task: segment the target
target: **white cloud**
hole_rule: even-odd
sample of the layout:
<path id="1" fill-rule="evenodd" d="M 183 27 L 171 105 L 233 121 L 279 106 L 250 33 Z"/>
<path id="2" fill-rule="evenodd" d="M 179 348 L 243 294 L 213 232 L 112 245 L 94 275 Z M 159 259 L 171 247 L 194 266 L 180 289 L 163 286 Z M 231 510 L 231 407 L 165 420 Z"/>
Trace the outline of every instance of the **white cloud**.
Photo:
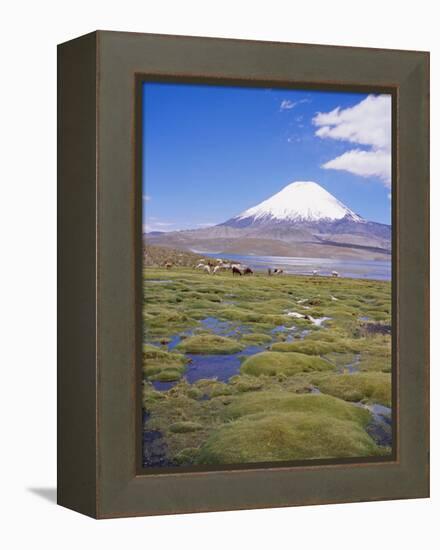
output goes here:
<path id="1" fill-rule="evenodd" d="M 293 108 L 294 108 L 297 103 L 289 100 L 283 100 L 280 105 L 280 110 L 289 110 Z"/>
<path id="2" fill-rule="evenodd" d="M 304 98 L 297 101 L 287 100 L 288 99 L 282 100 L 282 101 L 280 105 L 280 111 L 284 110 L 288 110 L 292 109 L 297 105 L 304 103 L 309 103 L 311 100 L 307 98 Z"/>
<path id="3" fill-rule="evenodd" d="M 370 95 L 353 107 L 343 109 L 339 107 L 327 113 L 319 113 L 312 119 L 312 123 L 319 127 L 314 134 L 322 139 L 333 139 L 367 146 L 370 150 L 353 149 L 325 163 L 323 167 L 329 169 L 344 170 L 365 177 L 379 177 L 389 187 L 391 180 L 391 138 L 392 134 L 391 113 L 391 95 Z"/>
<path id="4" fill-rule="evenodd" d="M 390 154 L 386 151 L 379 150 L 367 151 L 356 149 L 347 152 L 323 164 L 323 168 L 348 171 L 354 174 L 365 177 L 377 177 L 388 183 L 390 177 Z"/>
<path id="5" fill-rule="evenodd" d="M 143 226 L 143 232 L 158 231 L 163 231 L 167 229 L 172 230 L 169 228 L 171 228 L 176 224 L 169 222 L 154 221 L 151 219 L 150 223 L 144 223 Z"/>
<path id="6" fill-rule="evenodd" d="M 149 217 L 147 222 L 143 224 L 143 232 L 160 231 L 164 232 L 171 231 L 176 231 L 192 229 L 199 227 L 208 227 L 216 225 L 219 222 L 205 222 L 201 223 L 179 222 L 178 223 L 163 221 L 156 217 Z"/>

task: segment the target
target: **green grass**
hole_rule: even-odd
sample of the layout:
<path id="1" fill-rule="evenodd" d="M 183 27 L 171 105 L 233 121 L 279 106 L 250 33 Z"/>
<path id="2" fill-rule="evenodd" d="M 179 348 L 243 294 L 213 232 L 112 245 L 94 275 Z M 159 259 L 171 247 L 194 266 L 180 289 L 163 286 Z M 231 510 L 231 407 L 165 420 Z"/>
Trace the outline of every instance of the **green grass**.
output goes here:
<path id="1" fill-rule="evenodd" d="M 264 382 L 261 378 L 257 378 L 253 376 L 240 375 L 234 377 L 230 379 L 228 386 L 232 387 L 233 391 L 241 393 L 257 391 L 264 387 Z"/>
<path id="2" fill-rule="evenodd" d="M 243 349 L 243 345 L 237 341 L 232 339 L 213 334 L 203 334 L 199 335 L 193 336 L 182 341 L 176 348 L 186 353 L 197 354 L 230 354 L 238 352 Z"/>
<path id="3" fill-rule="evenodd" d="M 176 422 L 172 424 L 171 424 L 169 428 L 171 432 L 180 433 L 184 433 L 197 431 L 202 429 L 203 427 L 200 423 L 189 421 L 179 421 L 181 422 Z"/>
<path id="4" fill-rule="evenodd" d="M 271 350 L 279 352 L 296 352 L 304 354 L 313 355 L 323 355 L 335 350 L 335 346 L 339 350 L 343 346 L 336 345 L 332 343 L 328 342 L 324 342 L 308 340 L 303 341 L 289 342 L 276 343 L 271 346 Z"/>
<path id="5" fill-rule="evenodd" d="M 188 447 L 190 448 L 185 448 L 180 451 L 173 457 L 173 461 L 179 465 L 190 465 L 194 463 L 197 458 L 199 451 L 198 447 Z"/>
<path id="6" fill-rule="evenodd" d="M 390 407 L 391 405 L 391 378 L 390 374 L 379 372 L 363 372 L 352 374 L 343 374 L 336 376 L 317 378 L 314 381 L 322 392 L 328 394 L 338 397 L 345 400 L 354 402 L 361 401 L 372 403 L 378 403 Z"/>
<path id="7" fill-rule="evenodd" d="M 150 380 L 165 382 L 178 380 L 183 374 L 186 368 L 187 358 L 182 354 L 173 352 L 171 353 L 159 348 L 155 346 L 144 344 L 143 347 L 143 372 L 145 377 Z"/>
<path id="8" fill-rule="evenodd" d="M 266 344 L 272 341 L 272 337 L 270 335 L 262 333 L 248 333 L 250 334 L 245 334 L 241 337 L 240 341 L 245 344 L 248 345 L 259 345 Z"/>
<path id="9" fill-rule="evenodd" d="M 149 379 L 153 381 L 166 382 L 173 382 L 179 380 L 182 376 L 184 372 L 184 368 L 166 368 L 154 374 L 149 376 Z"/>
<path id="10" fill-rule="evenodd" d="M 162 347 L 145 345 L 143 351 L 144 386 L 142 403 L 149 414 L 148 429 L 158 430 L 163 434 L 168 458 L 177 464 L 213 464 L 358 456 L 373 456 L 390 451 L 376 446 L 365 429 L 371 414 L 352 402 L 391 404 L 391 339 L 389 335 L 369 334 L 360 318 L 366 315 L 372 322 L 391 323 L 391 286 L 389 282 L 322 277 L 285 276 L 280 278 L 261 275 L 237 278 L 228 273 L 213 277 L 186 267 L 170 269 L 152 267 L 144 270 L 144 342 L 162 343 Z M 253 345 L 271 348 L 243 359 L 239 373 L 226 382 L 210 379 L 189 383 L 184 379 L 189 354 L 233 354 Z M 199 322 L 208 317 L 230 322 L 231 335 L 217 334 Z M 331 317 L 322 328 L 315 327 L 310 321 L 287 316 L 288 310 L 319 317 Z M 158 392 L 151 383 L 156 381 L 170 381 L 176 384 L 167 391 Z M 168 352 L 166 345 L 178 333 L 183 337 L 177 349 Z M 344 374 L 344 367 L 356 362 L 359 373 Z M 272 329 L 279 326 L 292 327 L 298 330 L 272 333 Z M 175 261 L 190 262 L 191 256 L 177 256 Z M 301 341 L 298 336 L 303 329 L 310 331 Z M 291 342 L 282 341 L 291 333 L 296 338 Z M 322 394 L 309 393 L 318 386 Z"/>
<path id="11" fill-rule="evenodd" d="M 382 450 L 378 447 L 362 427 L 354 422 L 303 412 L 296 413 L 274 413 L 245 417 L 237 421 L 229 423 L 213 433 L 201 449 L 196 459 L 198 464 L 234 464 L 258 462 L 372 456 L 381 454 Z"/>
<path id="12" fill-rule="evenodd" d="M 358 407 L 354 407 L 350 404 L 340 399 L 328 395 L 312 394 L 298 394 L 282 391 L 264 391 L 256 393 L 249 393 L 238 398 L 229 406 L 225 414 L 228 419 L 236 419 L 243 416 L 252 415 L 259 413 L 292 413 L 299 413 L 318 414 L 323 416 L 356 422 L 362 426 L 367 424 L 370 418 L 369 412 L 364 409 Z"/>
<path id="13" fill-rule="evenodd" d="M 299 353 L 289 352 L 280 352 L 271 351 L 267 352 L 262 352 L 249 357 L 245 360 L 241 367 L 241 373 L 256 376 L 266 375 L 267 376 L 276 376 L 282 374 L 288 376 L 294 375 L 303 372 L 333 370 L 333 366 L 323 359 L 319 357 Z"/>

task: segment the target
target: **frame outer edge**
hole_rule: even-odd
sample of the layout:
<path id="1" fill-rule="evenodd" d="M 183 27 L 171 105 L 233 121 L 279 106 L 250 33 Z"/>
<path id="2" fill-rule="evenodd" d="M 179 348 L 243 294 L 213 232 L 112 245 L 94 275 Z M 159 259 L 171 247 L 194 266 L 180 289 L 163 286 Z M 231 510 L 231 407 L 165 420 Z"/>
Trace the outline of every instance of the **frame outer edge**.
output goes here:
<path id="1" fill-rule="evenodd" d="M 102 339 L 102 363 L 99 367 L 99 392 L 97 404 L 102 422 L 98 434 L 101 453 L 97 464 L 98 486 L 102 493 L 102 504 L 98 505 L 97 515 L 102 518 L 252 508 L 425 497 L 429 494 L 428 462 L 426 453 L 428 441 L 426 437 L 414 442 L 417 449 L 412 450 L 406 441 L 406 459 L 400 463 L 382 466 L 365 465 L 361 493 L 353 493 L 351 483 L 358 480 L 353 468 L 338 467 L 328 474 L 317 467 L 312 486 L 320 480 L 322 486 L 339 479 L 344 486 L 334 493 L 341 497 L 323 496 L 322 491 L 308 497 L 269 498 L 265 489 L 264 503 L 258 487 L 263 481 L 269 484 L 281 483 L 276 490 L 283 492 L 285 487 L 281 484 L 283 473 L 268 472 L 263 476 L 256 471 L 203 473 L 203 478 L 185 472 L 174 476 L 144 476 L 132 478 L 131 449 L 127 449 L 126 421 L 130 404 L 128 386 L 133 374 L 125 372 L 132 329 L 126 329 L 123 320 L 131 322 L 130 305 L 124 297 L 114 295 L 119 283 L 130 281 L 125 261 L 131 257 L 127 250 L 129 200 L 127 194 L 128 139 L 126 81 L 131 71 L 143 72 L 144 65 L 150 67 L 153 74 L 160 65 L 172 75 L 173 67 L 183 64 L 183 73 L 196 74 L 199 66 L 203 74 L 209 60 L 210 77 L 218 77 L 214 73 L 216 62 L 220 65 L 219 76 L 224 67 L 230 68 L 229 77 L 239 74 L 245 58 L 255 59 L 255 53 L 261 53 L 260 62 L 251 69 L 258 78 L 270 60 L 278 60 L 274 67 L 266 70 L 269 81 L 284 72 L 283 61 L 277 58 L 278 46 L 260 43 L 243 41 L 236 43 L 242 54 L 239 60 L 225 61 L 232 41 L 217 39 L 214 50 L 220 57 L 211 63 L 211 53 L 203 53 L 204 38 L 168 37 L 103 31 L 98 33 L 102 38 L 102 49 L 99 54 L 103 75 L 97 108 L 103 111 L 98 125 L 102 133 L 100 141 L 100 177 L 105 184 L 98 195 L 102 200 L 97 228 L 100 234 L 99 257 L 102 262 L 102 283 L 98 297 L 102 318 L 97 327 L 97 337 Z M 343 48 L 334 49 L 342 75 L 357 74 L 363 85 L 372 85 L 377 74 L 383 80 L 390 78 L 389 84 L 398 87 L 412 80 L 410 92 L 423 101 L 420 126 L 429 119 L 429 85 L 425 53 L 376 50 L 381 69 L 377 69 L 371 55 L 375 49 Z M 428 429 L 428 338 L 419 341 L 414 348 L 424 356 L 418 367 L 423 384 L 418 383 L 416 398 L 410 400 L 423 424 L 423 436 Z M 424 221 L 414 221 L 415 233 L 426 236 L 428 219 L 429 168 L 423 165 L 421 181 L 423 192 L 418 212 Z M 325 66 L 328 51 L 322 46 L 297 45 L 299 59 L 311 58 L 331 73 Z M 237 485 L 254 495 L 251 502 L 243 498 L 233 503 L 231 499 L 235 490 L 226 491 L 225 481 L 232 481 L 233 475 Z M 421 162 L 429 162 L 429 133 L 416 125 L 416 138 L 420 138 Z M 420 247 L 422 266 L 417 279 L 419 287 L 429 282 L 426 272 L 429 260 L 425 241 Z M 427 328 L 429 308 L 426 294 L 417 310 L 422 317 L 415 326 Z M 309 495 L 309 475 L 305 467 L 301 478 L 296 472 L 291 474 Z M 409 155 L 411 142 L 406 138 L 400 156 Z M 420 191 L 410 182 L 409 194 L 414 198 L 420 197 Z M 204 496 L 222 487 L 222 499 Z M 282 43 L 278 50 L 290 58 L 289 44 Z M 317 67 L 307 67 L 300 70 L 317 76 Z M 360 70 L 358 57 L 364 57 L 369 63 Z M 192 54 L 190 58 L 177 48 L 180 43 Z M 369 485 L 379 486 L 382 477 L 382 486 L 372 494 Z M 407 267 L 411 260 L 402 254 L 402 259 Z M 413 436 L 411 424 L 407 439 Z M 223 492 L 232 496 L 223 500 Z M 405 408 L 409 404 L 407 389 Z M 212 50 L 214 39 L 208 39 Z M 116 273 L 110 273 L 108 267 L 113 267 Z M 412 78 L 414 69 L 419 74 Z M 408 195 L 402 204 L 408 204 Z M 405 124 L 410 118 L 405 114 Z M 122 316 L 117 317 L 118 307 Z M 410 160 L 414 163 L 414 152 Z"/>
<path id="2" fill-rule="evenodd" d="M 58 46 L 58 124 L 57 128 L 58 156 L 57 180 L 58 196 L 58 242 L 57 253 L 58 259 L 57 410 L 58 414 L 57 435 L 57 504 L 92 517 L 97 517 L 97 428 L 96 422 L 97 406 L 96 320 L 97 288 L 97 218 L 96 214 L 97 200 L 96 110 L 97 104 L 97 33 L 92 33 Z"/>

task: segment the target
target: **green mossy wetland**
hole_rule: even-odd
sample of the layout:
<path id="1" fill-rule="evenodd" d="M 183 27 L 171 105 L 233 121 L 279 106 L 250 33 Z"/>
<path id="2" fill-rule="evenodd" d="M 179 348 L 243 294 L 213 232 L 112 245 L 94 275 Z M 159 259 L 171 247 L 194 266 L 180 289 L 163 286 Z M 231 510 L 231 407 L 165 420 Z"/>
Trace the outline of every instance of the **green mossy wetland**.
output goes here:
<path id="1" fill-rule="evenodd" d="M 338 376 L 318 377 L 314 380 L 315 384 L 322 392 L 346 400 L 344 401 L 376 403 L 389 407 L 391 406 L 391 375 L 383 372 L 361 372 L 352 374 L 342 374 Z"/>
<path id="2" fill-rule="evenodd" d="M 201 334 L 184 339 L 176 348 L 186 353 L 197 354 L 230 354 L 238 352 L 243 349 L 243 345 L 239 342 L 235 340 L 214 334 Z"/>
<path id="3" fill-rule="evenodd" d="M 258 462 L 287 461 L 293 457 L 297 460 L 324 458 L 341 458 L 379 455 L 380 451 L 362 427 L 353 422 L 345 421 L 323 415 L 312 414 L 302 413 L 264 414 L 247 417 L 228 424 L 213 433 L 202 447 L 196 461 L 200 464 L 234 464 Z"/>
<path id="4" fill-rule="evenodd" d="M 385 281 L 285 275 L 277 278 L 258 273 L 248 277 L 233 277 L 229 271 L 211 276 L 187 266 L 169 269 L 149 267 L 144 269 L 143 306 L 143 404 L 145 412 L 145 433 L 160 439 L 161 465 L 181 466 L 377 456 L 390 454 L 390 446 L 375 439 L 370 428 L 374 419 L 370 405 L 391 406 L 391 284 Z M 325 318 L 319 326 L 312 321 Z M 147 461 L 146 467 L 157 465 Z"/>
<path id="5" fill-rule="evenodd" d="M 310 372 L 328 370 L 333 370 L 332 364 L 317 356 L 306 355 L 301 353 L 291 352 L 284 353 L 273 351 L 269 351 L 256 354 L 246 359 L 241 368 L 241 373 L 257 376 L 265 375 L 270 376 L 283 375 L 290 376 L 304 372 Z"/>
<path id="6" fill-rule="evenodd" d="M 173 352 L 174 353 L 170 353 L 153 345 L 143 344 L 143 374 L 146 379 L 166 382 L 175 381 L 181 378 L 185 370 L 185 366 L 188 360 L 185 355 Z"/>

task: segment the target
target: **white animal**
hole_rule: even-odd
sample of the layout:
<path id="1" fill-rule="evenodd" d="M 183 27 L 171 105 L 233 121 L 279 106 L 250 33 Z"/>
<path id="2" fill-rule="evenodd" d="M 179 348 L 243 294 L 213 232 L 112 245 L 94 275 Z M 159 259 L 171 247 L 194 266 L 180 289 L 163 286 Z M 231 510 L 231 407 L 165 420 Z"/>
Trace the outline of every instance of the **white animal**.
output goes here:
<path id="1" fill-rule="evenodd" d="M 294 318 L 300 319 L 301 318 L 305 319 L 309 321 L 314 325 L 318 327 L 319 327 L 323 324 L 322 323 L 330 319 L 329 317 L 315 318 L 310 315 L 306 314 L 306 315 L 296 312 L 292 311 L 287 313 L 287 316 Z"/>
<path id="2" fill-rule="evenodd" d="M 332 271 L 331 273 L 332 277 L 339 277 L 339 273 L 336 271 Z"/>
<path id="3" fill-rule="evenodd" d="M 287 316 L 295 318 L 305 318 L 306 316 L 297 312 L 289 312 L 288 311 Z"/>
<path id="4" fill-rule="evenodd" d="M 329 317 L 315 318 L 314 318 L 310 315 L 306 315 L 305 318 L 318 327 L 321 327 L 322 323 L 330 319 Z"/>
<path id="5" fill-rule="evenodd" d="M 203 267 L 203 271 L 207 273 L 208 274 L 212 273 L 211 272 L 211 270 L 210 266 L 206 265 L 204 266 Z"/>
<path id="6" fill-rule="evenodd" d="M 318 272 L 317 270 L 313 270 L 312 273 L 313 276 L 315 276 L 319 273 Z"/>
<path id="7" fill-rule="evenodd" d="M 204 263 L 201 262 L 195 266 L 195 269 L 202 269 L 206 267 Z"/>
<path id="8" fill-rule="evenodd" d="M 213 270 L 212 275 L 214 275 L 222 269 L 223 267 L 222 265 L 219 265 L 215 266 Z"/>

